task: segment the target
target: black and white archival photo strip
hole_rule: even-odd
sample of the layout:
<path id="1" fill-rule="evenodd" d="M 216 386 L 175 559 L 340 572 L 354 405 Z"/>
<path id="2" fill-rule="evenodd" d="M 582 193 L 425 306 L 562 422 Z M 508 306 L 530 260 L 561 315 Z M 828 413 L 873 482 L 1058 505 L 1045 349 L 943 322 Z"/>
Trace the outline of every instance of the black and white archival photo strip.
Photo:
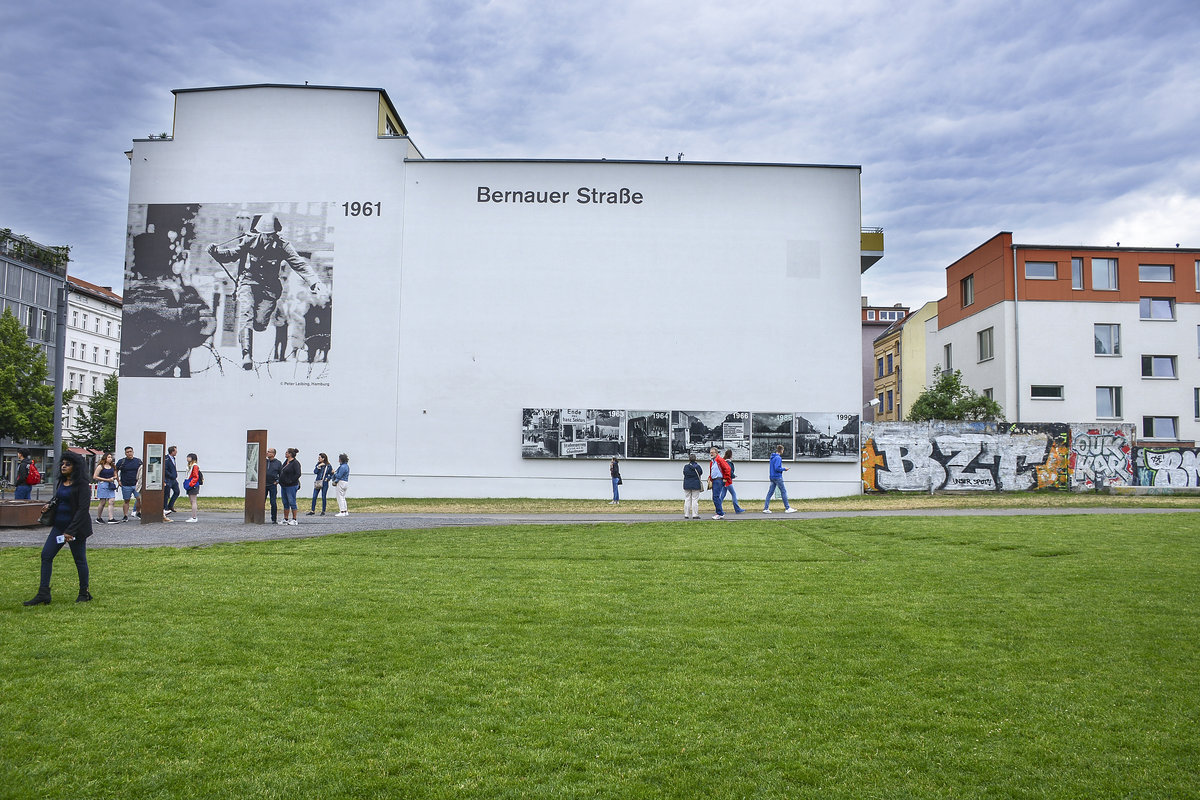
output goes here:
<path id="1" fill-rule="evenodd" d="M 795 414 L 795 430 L 796 452 L 794 460 L 843 461 L 858 461 L 860 457 L 859 446 L 859 418 L 858 414 L 829 412 L 807 412 Z"/>
<path id="2" fill-rule="evenodd" d="M 560 413 L 560 456 L 566 458 L 610 458 L 623 455 L 625 451 L 625 410 L 563 409 Z"/>
<path id="3" fill-rule="evenodd" d="M 668 459 L 670 455 L 670 411 L 628 411 L 626 421 L 626 457 L 642 459 Z"/>
<path id="4" fill-rule="evenodd" d="M 751 423 L 751 460 L 769 460 L 779 444 L 784 446 L 782 458 L 789 461 L 793 459 L 794 449 L 793 426 L 794 412 L 753 412 Z"/>
<path id="5" fill-rule="evenodd" d="M 687 460 L 690 454 L 696 454 L 698 459 L 708 459 L 710 447 L 716 446 L 723 456 L 726 449 L 732 449 L 734 460 L 747 460 L 750 456 L 750 412 L 704 411 L 673 411 L 671 417 L 671 445 L 672 459 Z"/>
<path id="6" fill-rule="evenodd" d="M 536 408 L 525 408 L 522 414 L 522 458 L 559 458 L 560 409 Z"/>

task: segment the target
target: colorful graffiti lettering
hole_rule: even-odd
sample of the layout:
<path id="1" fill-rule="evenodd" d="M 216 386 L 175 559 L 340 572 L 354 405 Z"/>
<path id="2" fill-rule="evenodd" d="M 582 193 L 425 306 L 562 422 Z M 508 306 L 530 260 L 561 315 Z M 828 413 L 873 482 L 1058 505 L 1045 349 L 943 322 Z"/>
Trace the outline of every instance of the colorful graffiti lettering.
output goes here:
<path id="1" fill-rule="evenodd" d="M 1134 460 L 1137 465 L 1138 483 L 1144 486 L 1200 487 L 1200 451 L 1180 448 L 1161 449 L 1137 448 Z"/>
<path id="2" fill-rule="evenodd" d="M 1132 428 L 1124 426 L 1074 428 L 1071 444 L 1071 461 L 1072 487 L 1078 490 L 1090 490 L 1105 486 L 1119 486 L 1134 485 L 1135 479 L 1131 457 Z"/>
<path id="3" fill-rule="evenodd" d="M 1132 428 L 1128 426 L 1071 426 L 1059 423 L 1025 423 L 1014 425 L 987 423 L 932 423 L 881 423 L 863 425 L 861 451 L 863 488 L 866 492 L 956 490 L 979 491 L 1076 490 L 1135 483 L 1131 457 Z M 1193 470 L 1191 486 L 1198 481 Z"/>

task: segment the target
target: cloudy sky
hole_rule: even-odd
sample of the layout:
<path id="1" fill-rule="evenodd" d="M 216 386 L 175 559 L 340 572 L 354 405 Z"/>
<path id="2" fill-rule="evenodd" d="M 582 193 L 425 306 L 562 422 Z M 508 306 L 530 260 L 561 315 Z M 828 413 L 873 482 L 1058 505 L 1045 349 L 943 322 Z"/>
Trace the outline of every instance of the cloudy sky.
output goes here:
<path id="1" fill-rule="evenodd" d="M 49 245 L 71 245 L 74 275 L 119 287 L 123 258 L 131 139 L 172 130 L 172 89 L 268 82 L 386 88 L 418 147 L 429 157 L 660 159 L 681 152 L 686 160 L 861 164 L 863 225 L 885 228 L 886 256 L 864 276 L 863 290 L 874 304 L 918 304 L 944 295 L 943 267 L 1002 229 L 1024 243 L 1200 247 L 1200 0 L 1097 0 L 1053 3 L 1046 0 L 747 2 L 609 0 L 600 3 L 446 0 L 419 1 L 197 0 L 187 2 L 65 0 L 50 4 L 2 4 L 0 225 Z"/>

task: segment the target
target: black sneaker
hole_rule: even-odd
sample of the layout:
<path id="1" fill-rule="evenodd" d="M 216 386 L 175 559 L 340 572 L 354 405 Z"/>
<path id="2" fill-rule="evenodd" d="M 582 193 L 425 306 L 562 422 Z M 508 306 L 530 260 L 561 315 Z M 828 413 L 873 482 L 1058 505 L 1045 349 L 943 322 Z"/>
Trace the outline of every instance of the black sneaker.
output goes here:
<path id="1" fill-rule="evenodd" d="M 313 511 L 308 511 L 310 512 L 306 512 L 306 516 L 311 516 L 315 515 L 315 512 Z"/>
<path id="2" fill-rule="evenodd" d="M 88 590 L 84 589 L 85 590 L 81 590 L 75 602 L 77 603 L 90 602 L 93 598 Z"/>
<path id="3" fill-rule="evenodd" d="M 128 521 L 128 516 L 123 516 L 121 520 L 119 521 L 123 523 Z"/>

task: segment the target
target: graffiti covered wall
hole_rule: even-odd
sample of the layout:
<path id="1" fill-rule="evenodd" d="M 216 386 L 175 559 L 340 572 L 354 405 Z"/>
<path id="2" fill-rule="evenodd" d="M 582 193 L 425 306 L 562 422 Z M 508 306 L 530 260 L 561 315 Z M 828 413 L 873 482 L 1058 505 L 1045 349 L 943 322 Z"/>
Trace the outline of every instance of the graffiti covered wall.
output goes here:
<path id="1" fill-rule="evenodd" d="M 1200 450 L 1185 448 L 1149 448 L 1141 447 L 1134 450 L 1133 462 L 1136 466 L 1137 484 L 1143 486 L 1182 487 L 1200 488 Z"/>
<path id="2" fill-rule="evenodd" d="M 1060 423 L 893 422 L 862 425 L 862 482 L 865 492 L 958 490 L 963 491 L 1018 491 L 1091 489 L 1101 485 L 1125 485 L 1133 482 L 1130 446 L 1133 430 L 1128 426 L 1072 426 Z"/>

